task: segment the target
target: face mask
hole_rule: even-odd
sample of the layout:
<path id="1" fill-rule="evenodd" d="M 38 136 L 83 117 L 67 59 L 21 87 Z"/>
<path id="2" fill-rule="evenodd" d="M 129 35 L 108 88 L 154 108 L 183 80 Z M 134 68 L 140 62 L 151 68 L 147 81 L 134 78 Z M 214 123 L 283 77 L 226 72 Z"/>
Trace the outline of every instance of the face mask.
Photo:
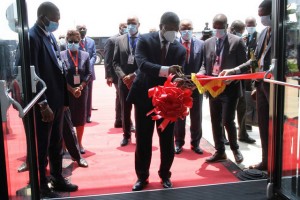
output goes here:
<path id="1" fill-rule="evenodd" d="M 171 43 L 173 43 L 175 41 L 177 33 L 176 31 L 166 31 L 163 35 L 166 40 Z"/>
<path id="2" fill-rule="evenodd" d="M 47 27 L 44 23 L 45 27 L 45 30 L 48 32 L 53 32 L 57 30 L 59 25 L 57 22 L 50 21 L 46 16 L 45 18 L 49 21 L 49 25 Z"/>
<path id="3" fill-rule="evenodd" d="M 184 31 L 180 31 L 182 39 L 186 41 L 187 41 L 191 40 L 192 36 L 192 30 L 182 30 Z"/>
<path id="4" fill-rule="evenodd" d="M 225 29 L 213 29 L 213 35 L 217 37 L 218 39 L 221 38 L 226 35 L 226 33 Z"/>
<path id="5" fill-rule="evenodd" d="M 128 27 L 128 31 L 130 35 L 133 35 L 137 33 L 137 25 L 131 24 L 129 24 Z"/>
<path id="6" fill-rule="evenodd" d="M 128 29 L 126 28 L 122 28 L 121 33 L 121 35 L 128 33 Z"/>
<path id="7" fill-rule="evenodd" d="M 83 38 L 86 36 L 87 31 L 85 30 L 80 30 L 82 31 L 79 31 L 82 39 Z"/>
<path id="8" fill-rule="evenodd" d="M 253 34 L 256 30 L 256 27 L 246 27 L 246 29 L 249 34 Z"/>
<path id="9" fill-rule="evenodd" d="M 60 45 L 65 45 L 66 44 L 66 40 L 63 38 L 62 37 L 59 41 Z"/>
<path id="10" fill-rule="evenodd" d="M 242 34 L 237 32 L 236 33 L 235 35 L 239 37 L 242 37 Z"/>
<path id="11" fill-rule="evenodd" d="M 271 26 L 272 21 L 271 20 L 270 15 L 266 15 L 268 16 L 261 16 L 261 23 L 265 26 Z"/>
<path id="12" fill-rule="evenodd" d="M 77 51 L 79 48 L 79 43 L 68 43 L 68 49 L 70 49 L 70 51 Z"/>

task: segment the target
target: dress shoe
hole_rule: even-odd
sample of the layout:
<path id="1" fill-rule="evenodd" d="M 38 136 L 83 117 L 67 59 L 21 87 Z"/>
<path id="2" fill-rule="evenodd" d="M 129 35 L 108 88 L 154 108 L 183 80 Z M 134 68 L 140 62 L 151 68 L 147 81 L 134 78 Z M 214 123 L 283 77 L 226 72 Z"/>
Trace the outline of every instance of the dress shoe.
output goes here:
<path id="1" fill-rule="evenodd" d="M 244 159 L 242 154 L 241 153 L 239 149 L 235 150 L 233 150 L 234 157 L 237 164 L 239 164 L 244 161 L 242 160 Z"/>
<path id="2" fill-rule="evenodd" d="M 125 146 L 128 145 L 129 141 L 130 143 L 130 138 L 123 138 L 120 144 L 121 146 Z"/>
<path id="3" fill-rule="evenodd" d="M 91 108 L 91 110 L 94 110 L 95 111 L 99 109 L 95 108 Z"/>
<path id="4" fill-rule="evenodd" d="M 180 154 L 183 150 L 182 146 L 177 146 L 176 144 L 175 149 L 175 154 Z"/>
<path id="5" fill-rule="evenodd" d="M 265 164 L 262 162 L 258 163 L 259 164 L 249 166 L 249 169 L 255 169 L 263 171 L 266 171 L 267 169 L 267 164 Z"/>
<path id="6" fill-rule="evenodd" d="M 256 140 L 250 137 L 246 137 L 248 138 L 239 138 L 238 140 L 242 142 L 249 143 L 247 144 L 252 144 L 256 142 Z"/>
<path id="7" fill-rule="evenodd" d="M 203 151 L 199 146 L 195 147 L 191 146 L 191 150 L 198 154 L 203 154 Z"/>
<path id="8" fill-rule="evenodd" d="M 91 117 L 87 117 L 87 118 L 86 122 L 89 123 L 93 122 L 91 121 Z"/>
<path id="9" fill-rule="evenodd" d="M 136 132 L 136 130 L 134 126 L 131 126 L 130 131 L 131 132 Z"/>
<path id="10" fill-rule="evenodd" d="M 41 187 L 40 190 L 40 197 L 41 199 L 46 198 L 60 198 L 61 196 L 57 193 L 56 193 L 47 186 L 43 186 L 45 187 Z"/>
<path id="11" fill-rule="evenodd" d="M 144 189 L 149 182 L 147 178 L 147 180 L 142 180 L 138 179 L 137 181 L 133 186 L 132 191 L 139 191 Z"/>
<path id="12" fill-rule="evenodd" d="M 84 167 L 84 168 L 88 167 L 88 165 L 87 161 L 83 158 L 79 159 L 81 160 L 75 161 L 77 162 L 79 167 Z"/>
<path id="13" fill-rule="evenodd" d="M 164 188 L 172 188 L 173 185 L 172 184 L 171 180 L 168 178 L 164 179 L 161 179 L 161 183 Z"/>
<path id="14" fill-rule="evenodd" d="M 116 128 L 122 128 L 122 122 L 121 121 L 119 122 L 120 121 L 115 121 L 114 126 Z"/>
<path id="15" fill-rule="evenodd" d="M 80 152 L 81 154 L 85 154 L 85 149 L 82 147 L 80 147 Z"/>
<path id="16" fill-rule="evenodd" d="M 250 125 L 245 125 L 247 131 L 252 131 L 252 126 Z"/>
<path id="17" fill-rule="evenodd" d="M 23 162 L 18 169 L 19 174 L 21 172 L 23 172 L 29 170 L 27 163 L 28 162 Z"/>
<path id="18" fill-rule="evenodd" d="M 210 163 L 219 162 L 225 161 L 227 158 L 227 156 L 225 152 L 220 152 L 216 151 L 215 154 L 210 157 L 211 158 L 206 159 L 206 162 Z"/>
<path id="19" fill-rule="evenodd" d="M 57 191 L 66 192 L 73 192 L 78 190 L 78 186 L 70 183 L 69 181 L 62 177 L 58 178 L 51 178 L 50 180 L 53 187 L 53 190 Z"/>

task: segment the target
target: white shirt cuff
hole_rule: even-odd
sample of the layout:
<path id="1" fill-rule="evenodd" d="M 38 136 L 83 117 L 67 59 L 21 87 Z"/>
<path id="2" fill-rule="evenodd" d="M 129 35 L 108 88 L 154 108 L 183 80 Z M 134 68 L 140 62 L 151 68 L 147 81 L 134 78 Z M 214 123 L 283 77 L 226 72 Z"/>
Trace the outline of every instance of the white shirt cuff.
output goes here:
<path id="1" fill-rule="evenodd" d="M 235 67 L 234 69 L 236 74 L 240 74 L 241 72 L 240 68 L 239 67 Z"/>
<path id="2" fill-rule="evenodd" d="M 159 72 L 159 77 L 168 77 L 169 73 L 169 67 L 167 66 L 161 66 L 161 68 Z"/>

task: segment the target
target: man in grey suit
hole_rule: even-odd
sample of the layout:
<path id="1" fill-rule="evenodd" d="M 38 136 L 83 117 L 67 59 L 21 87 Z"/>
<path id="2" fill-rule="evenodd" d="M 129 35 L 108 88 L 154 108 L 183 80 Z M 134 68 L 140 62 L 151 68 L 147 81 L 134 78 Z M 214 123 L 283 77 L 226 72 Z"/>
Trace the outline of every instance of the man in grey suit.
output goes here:
<path id="1" fill-rule="evenodd" d="M 119 97 L 118 84 L 118 78 L 113 67 L 113 59 L 115 44 L 116 39 L 120 36 L 127 33 L 127 23 L 120 23 L 119 26 L 119 33 L 107 39 L 107 40 L 104 47 L 104 58 L 105 76 L 106 82 L 109 87 L 111 87 L 113 83 L 114 85 L 116 90 L 115 109 L 115 118 L 114 127 L 117 128 L 122 128 L 121 110 L 121 106 Z"/>
<path id="2" fill-rule="evenodd" d="M 230 147 L 233 152 L 236 163 L 240 164 L 243 160 L 243 156 L 239 150 L 239 146 L 237 142 L 237 132 L 235 122 L 235 111 L 238 99 L 241 94 L 241 85 L 240 81 L 228 82 L 225 89 L 221 94 L 216 97 L 209 96 L 209 101 L 211 117 L 212 129 L 216 152 L 209 158 L 205 161 L 210 163 L 217 162 L 227 159 L 222 131 L 222 126 L 225 126 L 228 136 Z M 203 67 L 201 67 L 200 73 L 212 76 L 218 76 L 222 69 L 230 69 L 246 61 L 246 47 L 243 41 L 243 39 L 226 31 L 228 26 L 227 21 L 227 17 L 223 14 L 217 14 L 213 20 L 213 28 L 214 36 L 211 38 L 206 40 L 204 49 L 205 53 L 204 58 Z"/>
<path id="3" fill-rule="evenodd" d="M 185 20 L 181 20 L 179 30 L 181 34 L 179 41 L 186 49 L 186 57 L 185 64 L 181 67 L 183 67 L 184 74 L 189 75 L 192 73 L 197 73 L 199 70 L 203 61 L 204 49 L 204 41 L 198 39 L 192 36 L 193 26 L 192 20 Z M 194 90 L 192 95 L 193 101 L 193 106 L 190 110 L 190 124 L 191 122 L 190 129 L 191 138 L 190 145 L 191 143 L 191 148 L 195 153 L 199 154 L 203 154 L 202 150 L 199 146 L 202 135 L 202 111 L 203 95 L 199 94 L 198 90 Z M 186 118 L 182 119 L 178 119 L 175 123 L 174 127 L 175 143 L 175 153 L 180 154 L 183 149 L 182 147 L 185 143 L 185 130 Z"/>
<path id="4" fill-rule="evenodd" d="M 121 146 L 126 146 L 130 142 L 131 136 L 131 117 L 132 103 L 126 101 L 127 96 L 133 82 L 136 76 L 137 70 L 138 69 L 135 58 L 135 50 L 137 43 L 139 35 L 138 29 L 140 25 L 138 17 L 132 16 L 127 19 L 127 25 L 128 33 L 118 37 L 116 41 L 113 59 L 113 65 L 115 72 L 119 79 L 118 84 L 119 93 L 120 97 L 121 109 L 122 124 L 123 132 L 123 138 L 121 142 Z"/>

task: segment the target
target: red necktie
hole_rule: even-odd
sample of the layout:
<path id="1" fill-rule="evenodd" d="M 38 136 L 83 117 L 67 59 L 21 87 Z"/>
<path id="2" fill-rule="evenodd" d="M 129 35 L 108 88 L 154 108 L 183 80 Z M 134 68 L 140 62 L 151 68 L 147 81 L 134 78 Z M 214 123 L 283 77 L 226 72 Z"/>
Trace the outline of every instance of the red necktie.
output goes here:
<path id="1" fill-rule="evenodd" d="M 183 44 L 186 49 L 186 63 L 188 63 L 189 59 L 190 52 L 189 43 L 189 42 L 184 42 Z"/>

